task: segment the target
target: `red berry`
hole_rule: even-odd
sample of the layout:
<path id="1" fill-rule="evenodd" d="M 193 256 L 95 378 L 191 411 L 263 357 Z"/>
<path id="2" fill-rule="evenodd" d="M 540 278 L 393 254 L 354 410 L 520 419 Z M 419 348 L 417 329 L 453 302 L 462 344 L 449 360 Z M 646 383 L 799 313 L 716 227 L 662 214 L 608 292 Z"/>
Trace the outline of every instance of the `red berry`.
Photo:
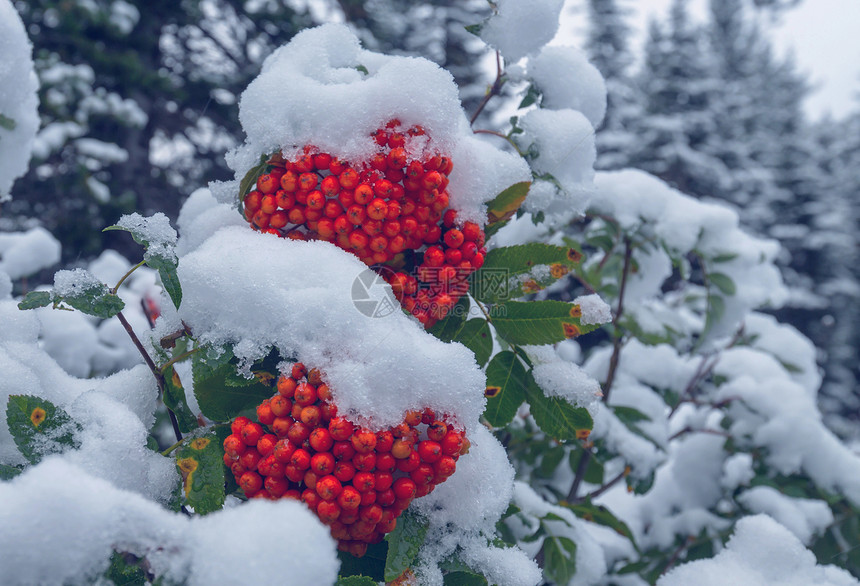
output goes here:
<path id="1" fill-rule="evenodd" d="M 318 452 L 327 452 L 332 448 L 334 441 L 329 430 L 325 428 L 316 428 L 310 433 L 309 442 L 311 448 Z"/>
<path id="2" fill-rule="evenodd" d="M 258 441 L 264 436 L 264 432 L 261 426 L 256 423 L 249 423 L 243 427 L 240 433 L 242 439 L 245 444 L 249 446 L 256 446 Z"/>
<path id="3" fill-rule="evenodd" d="M 255 472 L 249 471 L 241 475 L 238 483 L 240 488 L 242 489 L 246 496 L 251 497 L 255 494 L 260 491 L 263 485 L 263 480 L 261 476 Z"/>
<path id="4" fill-rule="evenodd" d="M 341 493 L 343 487 L 339 480 L 332 475 L 327 475 L 317 481 L 316 486 L 316 493 L 322 498 L 327 501 L 331 501 L 337 498 Z"/>
<path id="5" fill-rule="evenodd" d="M 335 457 L 329 452 L 319 452 L 312 457 L 310 466 L 313 471 L 322 476 L 330 474 L 335 470 Z"/>

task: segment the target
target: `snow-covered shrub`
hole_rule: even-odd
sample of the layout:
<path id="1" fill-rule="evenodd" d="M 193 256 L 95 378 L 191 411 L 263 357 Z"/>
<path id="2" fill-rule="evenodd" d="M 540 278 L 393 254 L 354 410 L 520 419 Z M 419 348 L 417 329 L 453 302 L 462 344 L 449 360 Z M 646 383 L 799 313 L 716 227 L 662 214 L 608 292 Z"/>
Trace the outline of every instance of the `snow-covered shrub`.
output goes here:
<path id="1" fill-rule="evenodd" d="M 280 583 L 366 585 L 379 583 L 484 584 L 712 583 L 721 579 L 848 584 L 854 579 L 831 564 L 849 553 L 841 516 L 860 505 L 860 460 L 822 426 L 814 401 L 819 379 L 809 341 L 757 310 L 778 305 L 786 295 L 773 261 L 779 247 L 744 233 L 736 212 L 693 200 L 641 171 L 594 175 L 594 129 L 605 111 L 605 87 L 593 68 L 573 49 L 545 48 L 563 3 L 505 0 L 480 33 L 498 51 L 499 74 L 487 95 L 522 111 L 507 123 L 463 114 L 451 76 L 426 60 L 371 53 L 342 25 L 307 30 L 272 55 L 242 98 L 240 116 L 247 138 L 227 157 L 236 179 L 200 189 L 185 202 L 175 230 L 164 215 L 125 215 L 116 224 L 145 249 L 137 266 L 107 252 L 84 268 L 59 271 L 52 284 L 13 300 L 10 275 L 0 274 L 0 397 L 6 405 L 0 432 L 1 568 L 9 583 Z M 406 247 L 364 249 L 375 225 L 355 220 L 342 240 L 304 212 L 330 209 L 340 219 L 358 199 L 358 180 L 374 185 L 374 213 L 413 203 L 427 231 Z M 436 304 L 424 313 L 409 306 L 410 268 L 432 292 Z M 177 443 L 157 447 L 156 408 L 166 406 Z M 468 275 L 431 283 L 427 268 L 464 269 Z M 358 471 L 373 475 L 359 495 Z M 501 58 L 519 62 L 509 78 Z M 419 171 L 393 160 L 433 165 Z"/>

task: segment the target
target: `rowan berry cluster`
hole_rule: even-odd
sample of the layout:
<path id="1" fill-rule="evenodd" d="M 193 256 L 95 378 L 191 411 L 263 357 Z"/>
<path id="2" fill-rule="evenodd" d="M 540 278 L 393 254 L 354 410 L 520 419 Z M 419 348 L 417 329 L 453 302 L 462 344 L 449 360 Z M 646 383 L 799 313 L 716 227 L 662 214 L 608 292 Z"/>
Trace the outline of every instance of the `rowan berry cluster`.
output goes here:
<path id="1" fill-rule="evenodd" d="M 246 417 L 236 417 L 231 426 L 231 434 L 224 441 L 224 462 L 231 470 L 239 486 L 249 498 L 290 498 L 303 501 L 330 529 L 340 548 L 357 556 L 363 555 L 369 543 L 376 543 L 395 528 L 399 516 L 414 499 L 428 494 L 455 472 L 457 459 L 469 448 L 464 432 L 456 430 L 431 410 L 408 412 L 403 423 L 391 429 L 375 432 L 357 426 L 337 413 L 329 388 L 316 368 L 308 371 L 302 363 L 295 363 L 289 376 L 281 376 L 277 382 L 278 393 L 257 406 L 257 423 Z"/>
<path id="2" fill-rule="evenodd" d="M 409 153 L 411 141 L 427 141 L 426 131 L 418 125 L 404 131 L 396 118 L 372 135 L 378 149 L 369 160 L 351 164 L 309 146 L 294 160 L 285 159 L 280 153 L 269 159 L 269 171 L 259 176 L 256 187 L 243 197 L 244 215 L 255 229 L 289 238 L 325 240 L 353 253 L 369 266 L 386 265 L 401 270 L 384 272 L 402 306 L 427 327 L 444 317 L 468 289 L 468 276 L 484 264 L 484 232 L 474 222 L 458 222 L 456 210 L 449 208 L 448 182 L 454 164 L 450 158 L 436 153 L 413 159 Z"/>

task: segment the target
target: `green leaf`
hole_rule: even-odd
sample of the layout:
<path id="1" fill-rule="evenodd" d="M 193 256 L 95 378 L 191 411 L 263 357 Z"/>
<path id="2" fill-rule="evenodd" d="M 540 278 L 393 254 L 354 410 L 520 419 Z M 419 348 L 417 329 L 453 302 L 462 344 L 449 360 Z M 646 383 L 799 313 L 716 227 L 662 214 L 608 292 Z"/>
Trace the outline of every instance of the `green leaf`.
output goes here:
<path id="1" fill-rule="evenodd" d="M 52 294 L 48 291 L 34 291 L 26 294 L 18 304 L 18 308 L 22 310 L 27 310 L 47 306 L 52 303 Z"/>
<path id="2" fill-rule="evenodd" d="M 375 580 L 367 576 L 350 576 L 346 577 L 339 577 L 334 586 L 378 586 L 378 582 Z"/>
<path id="3" fill-rule="evenodd" d="M 736 294 L 736 286 L 733 280 L 728 276 L 722 273 L 715 272 L 708 274 L 708 281 L 720 290 L 724 294 L 728 296 L 732 296 Z"/>
<path id="4" fill-rule="evenodd" d="M 164 394 L 163 399 L 165 404 L 176 416 L 180 431 L 184 433 L 189 433 L 198 427 L 197 418 L 188 406 L 185 391 L 181 381 L 172 365 L 163 372 L 164 380 Z"/>
<path id="5" fill-rule="evenodd" d="M 658 445 L 656 441 L 644 432 L 636 423 L 646 421 L 651 421 L 651 418 L 632 407 L 620 406 L 612 406 L 611 408 L 615 416 L 632 432 L 653 444 L 659 449 L 663 450 L 662 446 Z"/>
<path id="6" fill-rule="evenodd" d="M 735 253 L 725 253 L 716 256 L 710 259 L 711 262 L 716 263 L 721 263 L 728 262 L 737 258 L 739 254 Z"/>
<path id="7" fill-rule="evenodd" d="M 203 349 L 192 356 L 192 367 L 194 392 L 203 415 L 214 421 L 228 421 L 244 410 L 252 408 L 274 394 L 273 384 L 276 374 L 268 371 L 258 371 L 256 378 L 246 379 L 237 373 L 236 361 L 230 348 L 224 348 L 220 356 L 214 357 L 211 350 Z"/>
<path id="8" fill-rule="evenodd" d="M 716 323 L 718 323 L 725 313 L 725 302 L 723 298 L 717 295 L 708 295 L 708 304 L 706 316 L 706 320 L 703 332 L 703 337 L 708 333 L 709 333 Z"/>
<path id="9" fill-rule="evenodd" d="M 388 543 L 384 541 L 379 543 L 369 545 L 364 556 L 359 559 L 346 552 L 342 551 L 338 551 L 338 557 L 341 563 L 340 572 L 340 576 L 345 577 L 350 576 L 360 576 L 369 577 L 377 582 L 382 582 L 387 554 L 388 548 Z"/>
<path id="10" fill-rule="evenodd" d="M 608 509 L 601 505 L 595 505 L 588 500 L 578 504 L 565 504 L 576 516 L 590 522 L 593 522 L 610 528 L 614 530 L 619 534 L 629 539 L 635 546 L 635 540 L 632 532 L 626 524 L 620 520 Z"/>
<path id="11" fill-rule="evenodd" d="M 540 345 L 551 344 L 599 329 L 597 324 L 582 325 L 579 318 L 580 310 L 576 304 L 552 300 L 523 302 L 510 301 L 494 305 L 490 311 L 492 323 L 499 335 L 511 344 L 526 345 Z"/>
<path id="12" fill-rule="evenodd" d="M 522 109 L 534 104 L 535 104 L 542 94 L 541 93 L 534 84 L 530 84 L 525 95 L 519 104 L 518 109 Z"/>
<path id="13" fill-rule="evenodd" d="M 480 36 L 482 30 L 485 23 L 480 23 L 478 24 L 469 25 L 464 27 L 466 31 L 476 36 Z"/>
<path id="14" fill-rule="evenodd" d="M 518 298 L 524 295 L 536 292 L 568 274 L 570 270 L 581 263 L 582 255 L 580 251 L 572 247 L 555 246 L 539 243 L 527 244 L 494 249 L 489 252 L 481 269 L 473 275 L 470 288 L 470 294 L 477 299 L 489 303 L 493 303 L 503 300 Z"/>
<path id="15" fill-rule="evenodd" d="M 557 584 L 568 584 L 576 573 L 576 552 L 577 548 L 576 543 L 567 537 L 549 536 L 545 539 L 543 546 L 544 558 L 544 575 L 550 581 Z"/>
<path id="16" fill-rule="evenodd" d="M 360 64 L 356 66 L 355 65 L 354 69 L 364 74 L 365 75 L 369 75 L 369 70 L 363 65 Z"/>
<path id="17" fill-rule="evenodd" d="M 259 163 L 248 171 L 240 182 L 238 198 L 239 198 L 239 206 L 240 212 L 245 195 L 251 191 L 255 186 L 258 179 L 265 171 L 268 166 L 268 157 L 262 155 Z"/>
<path id="18" fill-rule="evenodd" d="M 604 465 L 595 457 L 590 457 L 587 463 L 583 479 L 590 484 L 601 485 L 604 481 Z M 585 451 L 581 448 L 572 449 L 569 455 L 569 465 L 572 473 L 576 474 L 580 461 Z"/>
<path id="19" fill-rule="evenodd" d="M 559 445 L 556 445 L 543 452 L 540 464 L 536 469 L 536 473 L 543 478 L 549 478 L 553 477 L 558 466 L 565 457 L 566 451 L 564 447 Z"/>
<path id="20" fill-rule="evenodd" d="M 19 475 L 23 470 L 23 469 L 19 467 L 2 464 L 0 464 L 0 480 L 4 481 L 9 480 Z"/>
<path id="21" fill-rule="evenodd" d="M 534 381 L 533 377 L 528 372 L 528 382 L 525 388 L 527 399 L 531 408 L 531 413 L 539 427 L 549 436 L 561 441 L 586 438 L 593 427 L 593 420 L 587 411 L 580 407 L 575 407 L 563 399 L 556 397 L 547 397 Z"/>
<path id="22" fill-rule="evenodd" d="M 469 306 L 469 299 L 464 296 L 459 299 L 457 303 L 446 316 L 431 327 L 428 332 L 444 342 L 451 342 L 455 338 L 462 328 L 468 314 Z"/>
<path id="23" fill-rule="evenodd" d="M 396 528 L 384 538 L 389 544 L 384 573 L 384 578 L 386 582 L 395 580 L 410 568 L 419 550 L 423 544 L 427 533 L 428 525 L 425 519 L 407 509 L 397 521 Z"/>
<path id="24" fill-rule="evenodd" d="M 503 427 L 512 421 L 519 407 L 525 399 L 525 388 L 528 383 L 528 375 L 523 365 L 514 352 L 504 351 L 494 355 L 486 369 L 487 385 L 485 393 L 487 397 L 487 405 L 484 412 L 484 416 L 493 427 Z"/>
<path id="25" fill-rule="evenodd" d="M 443 579 L 444 586 L 487 586 L 488 583 L 486 578 L 470 571 L 458 571 L 446 574 Z"/>
<path id="26" fill-rule="evenodd" d="M 139 565 L 141 560 L 131 554 L 126 554 L 114 552 L 111 557 L 111 564 L 105 572 L 104 577 L 111 581 L 116 586 L 143 586 L 148 583 L 146 573 Z"/>
<path id="27" fill-rule="evenodd" d="M 489 359 L 492 351 L 493 343 L 490 329 L 488 323 L 483 318 L 473 318 L 465 323 L 457 334 L 454 340 L 461 343 L 471 350 L 475 355 L 477 364 L 483 367 Z"/>
<path id="28" fill-rule="evenodd" d="M 513 185 L 503 191 L 487 204 L 488 224 L 492 224 L 510 219 L 521 205 L 527 196 L 531 183 L 529 182 L 521 182 Z"/>
<path id="29" fill-rule="evenodd" d="M 72 420 L 66 412 L 43 398 L 27 395 L 10 395 L 7 402 L 6 415 L 8 428 L 20 452 L 30 463 L 35 464 L 48 454 L 61 452 L 68 448 L 77 449 L 81 443 L 76 437 L 76 433 L 81 427 Z"/>
<path id="30" fill-rule="evenodd" d="M 16 121 L 10 117 L 0 114 L 0 128 L 10 131 L 14 130 L 16 127 Z"/>
<path id="31" fill-rule="evenodd" d="M 113 294 L 107 286 L 85 271 L 79 270 L 80 275 L 75 275 L 76 283 L 73 287 L 67 287 L 68 293 L 61 295 L 54 290 L 50 294 L 55 308 L 63 303 L 86 314 L 106 319 L 114 316 L 124 308 L 124 303 L 117 295 Z M 67 273 L 71 271 L 61 271 L 56 274 Z M 79 279 L 81 275 L 88 278 Z"/>
<path id="32" fill-rule="evenodd" d="M 216 432 L 210 429 L 187 437 L 185 443 L 175 451 L 176 467 L 182 478 L 183 498 L 182 504 L 193 507 L 196 513 L 204 515 L 222 508 L 225 500 L 225 467 L 223 461 L 223 448 Z"/>
<path id="33" fill-rule="evenodd" d="M 486 226 L 484 230 L 486 240 L 489 240 L 492 236 L 509 223 L 509 220 L 503 220 L 490 225 Z"/>
<path id="34" fill-rule="evenodd" d="M 171 299 L 175 307 L 178 309 L 181 303 L 182 295 L 182 291 L 177 272 L 178 263 L 175 257 L 171 258 L 154 255 L 146 258 L 146 264 L 158 271 L 161 282 Z"/>

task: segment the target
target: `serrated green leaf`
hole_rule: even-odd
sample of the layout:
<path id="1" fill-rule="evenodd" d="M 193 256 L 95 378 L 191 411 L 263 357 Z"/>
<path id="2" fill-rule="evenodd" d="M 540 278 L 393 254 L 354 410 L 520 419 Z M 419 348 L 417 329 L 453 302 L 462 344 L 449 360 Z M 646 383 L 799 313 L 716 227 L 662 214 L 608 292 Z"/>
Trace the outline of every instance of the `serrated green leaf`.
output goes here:
<path id="1" fill-rule="evenodd" d="M 386 582 L 395 580 L 410 568 L 424 542 L 428 528 L 428 524 L 424 518 L 407 510 L 398 518 L 397 523 L 393 531 L 386 535 L 385 539 L 388 543 L 388 550 L 384 574 L 384 578 Z"/>
<path id="2" fill-rule="evenodd" d="M 339 577 L 334 586 L 378 586 L 378 582 L 375 580 L 367 576 L 349 576 L 345 577 Z"/>
<path id="3" fill-rule="evenodd" d="M 608 527 L 627 538 L 635 545 L 635 540 L 632 532 L 626 524 L 615 516 L 610 510 L 601 505 L 595 505 L 588 500 L 578 504 L 565 504 L 576 516 L 590 522 L 593 522 Z"/>
<path id="4" fill-rule="evenodd" d="M 720 290 L 724 294 L 728 296 L 732 296 L 736 294 L 736 286 L 733 280 L 729 276 L 722 273 L 715 272 L 708 274 L 708 281 Z"/>
<path id="5" fill-rule="evenodd" d="M 493 427 L 502 427 L 511 422 L 519 407 L 525 399 L 525 388 L 528 383 L 528 377 L 525 369 L 521 362 L 514 352 L 504 351 L 494 355 L 486 369 L 487 385 L 485 393 L 487 397 L 487 405 L 484 412 L 484 416 Z"/>
<path id="6" fill-rule="evenodd" d="M 246 409 L 252 408 L 273 395 L 274 373 L 261 372 L 258 378 L 246 379 L 237 373 L 235 359 L 230 348 L 223 348 L 223 352 L 216 357 L 205 349 L 194 354 L 192 358 L 192 369 L 195 395 L 202 414 L 214 421 L 228 421 Z"/>
<path id="7" fill-rule="evenodd" d="M 189 433 L 198 427 L 197 417 L 188 406 L 185 391 L 181 381 L 173 366 L 169 366 L 163 373 L 164 379 L 164 394 L 163 399 L 164 403 L 176 416 L 180 431 L 183 433 Z"/>
<path id="8" fill-rule="evenodd" d="M 175 451 L 175 457 L 177 469 L 182 478 L 183 498 L 182 504 L 192 507 L 196 513 L 203 515 L 222 509 L 225 499 L 225 467 L 223 461 L 223 448 L 215 430 L 206 430 L 188 437 L 183 445 Z"/>
<path id="9" fill-rule="evenodd" d="M 18 475 L 24 470 L 19 467 L 2 464 L 0 464 L 0 480 L 5 481 L 10 480 Z"/>
<path id="10" fill-rule="evenodd" d="M 570 303 L 552 300 L 523 302 L 510 301 L 494 305 L 490 311 L 493 326 L 501 337 L 511 344 L 524 345 L 546 345 L 572 338 L 598 329 L 598 324 L 583 325 L 580 321 L 580 311 L 578 306 Z"/>
<path id="11" fill-rule="evenodd" d="M 486 364 L 490 357 L 492 351 L 493 343 L 490 329 L 488 323 L 483 318 L 473 318 L 466 322 L 453 340 L 461 343 L 471 350 L 475 355 L 477 364 L 482 367 Z"/>
<path id="12" fill-rule="evenodd" d="M 478 24 L 469 25 L 464 27 L 466 31 L 476 36 L 480 36 L 482 30 L 484 25 L 482 22 Z"/>
<path id="13" fill-rule="evenodd" d="M 18 304 L 18 309 L 25 310 L 33 309 L 50 305 L 52 302 L 52 294 L 48 291 L 34 291 L 26 294 Z"/>
<path id="14" fill-rule="evenodd" d="M 112 317 L 121 311 L 125 306 L 124 302 L 103 283 L 94 279 L 80 282 L 73 290 L 62 296 L 55 291 L 51 291 L 51 299 L 55 307 L 63 303 L 86 314 L 105 319 Z"/>
<path id="15" fill-rule="evenodd" d="M 531 183 L 529 182 L 521 182 L 513 185 L 503 191 L 487 204 L 488 224 L 492 224 L 510 219 L 522 204 L 528 193 Z"/>
<path id="16" fill-rule="evenodd" d="M 527 244 L 494 249 L 487 253 L 483 267 L 473 275 L 470 287 L 470 294 L 478 300 L 489 303 L 518 298 L 524 295 L 536 292 L 568 274 L 570 270 L 581 263 L 582 255 L 578 248 L 555 246 L 539 243 Z"/>
<path id="17" fill-rule="evenodd" d="M 649 475 L 644 478 L 636 478 L 629 474 L 626 478 L 627 485 L 635 494 L 639 495 L 647 493 L 653 486 L 655 478 L 653 471 Z"/>
<path id="18" fill-rule="evenodd" d="M 10 117 L 0 114 L 0 128 L 10 131 L 14 130 L 16 127 L 16 121 Z"/>
<path id="19" fill-rule="evenodd" d="M 168 258 L 161 256 L 152 256 L 146 259 L 146 264 L 152 268 L 158 271 L 161 282 L 171 299 L 177 310 L 181 304 L 182 294 L 181 284 L 178 277 L 177 270 L 178 264 L 175 258 Z"/>
<path id="20" fill-rule="evenodd" d="M 363 65 L 360 64 L 356 66 L 355 65 L 354 69 L 364 74 L 365 75 L 369 75 L 369 70 Z"/>
<path id="21" fill-rule="evenodd" d="M 48 454 L 62 452 L 69 448 L 76 449 L 81 445 L 75 434 L 81 427 L 63 410 L 43 398 L 27 395 L 10 395 L 7 402 L 6 412 L 7 426 L 20 452 L 30 463 L 35 464 Z"/>
<path id="22" fill-rule="evenodd" d="M 576 552 L 577 548 L 576 543 L 567 537 L 549 536 L 545 540 L 543 545 L 544 559 L 544 576 L 552 582 L 556 584 L 568 584 L 576 573 Z"/>
<path id="23" fill-rule="evenodd" d="M 451 342 L 455 338 L 462 328 L 468 315 L 469 305 L 469 300 L 464 296 L 459 299 L 457 303 L 446 316 L 431 327 L 428 332 L 444 342 Z"/>
<path id="24" fill-rule="evenodd" d="M 526 387 L 526 398 L 529 403 L 531 413 L 539 427 L 549 436 L 561 441 L 579 439 L 584 439 L 593 427 L 593 421 L 590 415 L 584 408 L 575 407 L 563 399 L 556 397 L 547 397 L 538 386 L 529 371 Z"/>

